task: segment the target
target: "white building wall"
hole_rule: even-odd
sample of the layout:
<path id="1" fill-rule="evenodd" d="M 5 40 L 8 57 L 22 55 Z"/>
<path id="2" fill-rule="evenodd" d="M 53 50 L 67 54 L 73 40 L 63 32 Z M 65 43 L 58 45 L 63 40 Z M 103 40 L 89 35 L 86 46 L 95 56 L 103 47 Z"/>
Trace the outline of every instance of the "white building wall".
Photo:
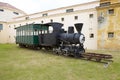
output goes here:
<path id="1" fill-rule="evenodd" d="M 34 23 L 41 23 L 43 21 L 45 23 L 51 22 L 50 21 L 52 18 L 53 22 L 59 22 L 64 24 L 63 28 L 66 30 L 68 30 L 68 26 L 74 26 L 75 23 L 81 23 L 85 24 L 83 26 L 82 32 L 85 36 L 86 37 L 85 41 L 84 46 L 86 49 L 97 49 L 97 24 L 98 26 L 97 21 L 97 12 L 95 8 L 99 5 L 99 1 L 94 1 L 96 2 L 84 3 L 86 4 L 77 5 L 61 8 L 56 9 L 42 12 L 32 14 L 28 15 L 15 18 L 14 17 L 14 21 L 10 22 L 8 22 L 6 26 L 7 26 L 6 28 L 8 31 L 9 35 L 6 35 L 6 42 L 13 43 L 15 43 L 15 39 L 16 33 L 14 28 L 20 26 L 20 25 L 24 25 Z M 73 8 L 74 10 L 74 12 L 66 13 L 67 8 L 68 9 L 70 9 Z M 43 12 L 44 13 L 48 13 L 48 16 L 42 17 Z M 94 34 L 94 38 L 90 38 L 90 34 Z M 93 14 L 93 17 L 91 18 L 88 16 L 91 14 Z M 73 19 L 75 18 L 73 17 L 78 16 L 78 20 Z M 61 18 L 64 18 L 64 21 L 61 21 Z M 26 20 L 26 17 L 28 17 L 30 18 Z M 6 32 L 5 30 L 4 33 Z"/>
<path id="2" fill-rule="evenodd" d="M 11 29 L 10 34 L 14 34 L 10 36 L 10 39 L 11 37 L 10 42 L 14 43 L 15 41 L 15 30 L 12 28 L 20 26 L 20 24 L 23 25 L 27 24 L 25 23 L 29 24 L 34 22 L 35 23 L 41 23 L 41 21 L 45 21 L 43 22 L 46 23 L 50 22 L 51 18 L 53 21 L 54 22 L 59 22 L 64 24 L 63 28 L 66 30 L 68 30 L 68 26 L 74 26 L 75 23 L 81 23 L 85 24 L 83 26 L 82 33 L 85 35 L 86 39 L 85 44 L 84 44 L 86 49 L 97 49 L 97 11 L 94 9 L 90 9 L 88 10 L 84 10 L 75 12 L 62 14 L 60 15 L 50 16 L 38 18 L 34 19 L 26 20 L 14 23 L 10 23 L 7 25 L 11 26 Z M 92 33 L 94 34 L 94 38 L 90 38 L 90 34 Z M 88 15 L 93 14 L 93 18 L 88 17 L 90 16 Z M 73 19 L 75 18 L 73 17 L 78 16 L 78 20 Z M 64 18 L 64 21 L 61 21 L 61 18 Z"/>
<path id="3" fill-rule="evenodd" d="M 5 22 L 10 21 L 15 17 L 21 16 L 24 15 L 18 12 L 18 14 L 19 15 L 12 13 L 17 11 L 12 11 L 8 9 L 2 9 L 5 11 L 1 12 L 3 11 L 0 11 L 0 17 L 1 15 L 0 20 L 0 21 L 4 21 Z"/>
<path id="4" fill-rule="evenodd" d="M 4 27 L 5 26 L 7 26 L 6 23 L 2 22 L 0 22 L 0 24 L 4 25 L 3 26 L 3 30 L 0 30 L 0 43 L 8 43 L 9 41 L 8 36 L 9 38 L 8 33 L 9 35 L 9 31 L 8 27 Z"/>

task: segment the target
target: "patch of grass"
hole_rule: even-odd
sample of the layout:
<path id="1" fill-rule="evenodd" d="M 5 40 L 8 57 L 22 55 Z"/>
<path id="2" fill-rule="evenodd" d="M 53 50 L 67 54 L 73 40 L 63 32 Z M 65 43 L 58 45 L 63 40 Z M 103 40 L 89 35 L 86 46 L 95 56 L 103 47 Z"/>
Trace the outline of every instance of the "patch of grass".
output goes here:
<path id="1" fill-rule="evenodd" d="M 99 63 L 93 62 L 77 59 L 60 56 L 54 55 L 53 56 L 52 52 L 36 50 L 32 50 L 28 49 L 20 48 L 14 44 L 0 44 L 0 80 L 120 80 L 120 76 L 119 78 L 120 72 L 120 51 L 107 51 L 103 50 L 91 51 L 92 52 L 97 52 L 101 53 L 112 54 L 114 58 L 114 62 L 106 68 L 105 68 L 103 64 Z"/>

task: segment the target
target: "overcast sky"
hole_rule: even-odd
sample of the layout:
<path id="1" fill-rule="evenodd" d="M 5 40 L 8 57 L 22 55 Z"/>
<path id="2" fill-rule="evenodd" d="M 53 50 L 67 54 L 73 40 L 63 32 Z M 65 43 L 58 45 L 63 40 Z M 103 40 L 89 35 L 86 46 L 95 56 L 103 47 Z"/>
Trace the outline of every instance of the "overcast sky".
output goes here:
<path id="1" fill-rule="evenodd" d="M 62 7 L 73 5 L 87 2 L 96 1 L 94 0 L 0 0 L 0 2 L 5 2 L 10 4 L 16 7 L 17 8 L 18 8 L 29 14 L 43 11 L 57 8 Z"/>

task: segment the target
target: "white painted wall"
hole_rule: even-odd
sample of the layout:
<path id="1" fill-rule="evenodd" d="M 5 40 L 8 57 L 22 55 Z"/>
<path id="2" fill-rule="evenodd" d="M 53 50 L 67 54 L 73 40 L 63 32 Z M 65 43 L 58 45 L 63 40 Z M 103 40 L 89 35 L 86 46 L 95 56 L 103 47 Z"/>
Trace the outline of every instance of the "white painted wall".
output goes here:
<path id="1" fill-rule="evenodd" d="M 50 22 L 51 19 L 53 19 L 53 21 L 63 23 L 64 25 L 63 29 L 64 28 L 66 30 L 68 30 L 68 26 L 74 26 L 75 23 L 84 23 L 83 27 L 82 32 L 85 36 L 86 38 L 85 44 L 84 44 L 86 49 L 97 49 L 97 13 L 95 9 L 90 9 L 92 10 L 89 10 L 81 12 L 70 13 L 62 15 L 55 16 L 53 17 L 54 16 L 44 18 L 40 18 L 31 20 L 28 20 L 16 23 L 8 24 L 12 27 L 10 28 L 14 28 L 14 26 L 17 27 L 21 24 L 21 25 L 25 25 L 26 23 L 30 24 L 28 23 L 33 23 L 33 22 L 37 23 L 41 23 L 42 19 L 44 22 L 45 23 Z M 14 41 L 15 31 L 14 29 L 9 30 L 11 31 L 10 34 L 14 34 L 10 36 L 11 40 L 10 38 L 11 41 L 10 42 L 14 43 L 15 39 Z M 94 34 L 94 38 L 91 39 L 89 36 L 91 32 L 92 33 Z M 93 14 L 94 15 L 93 18 L 89 18 L 89 14 Z M 74 16 L 78 16 L 78 20 L 76 20 L 75 21 Z M 64 18 L 64 21 L 61 21 L 61 18 Z M 91 29 L 93 30 L 90 30 Z"/>
<path id="2" fill-rule="evenodd" d="M 99 5 L 99 2 L 95 2 L 93 3 L 92 3 L 88 4 L 90 3 L 80 5 L 67 7 L 65 8 L 61 8 L 57 10 L 51 10 L 47 12 L 48 14 L 49 15 L 45 17 L 41 17 L 44 12 L 38 13 L 27 15 L 28 16 L 31 18 L 29 20 L 25 20 L 25 18 L 26 16 L 19 17 L 14 19 L 14 22 L 9 22 L 7 25 L 7 26 L 9 30 L 10 37 L 8 36 L 7 36 L 9 40 L 6 40 L 10 43 L 15 43 L 15 37 L 16 33 L 14 28 L 20 26 L 20 24 L 23 25 L 27 24 L 25 23 L 29 24 L 34 22 L 37 23 L 41 23 L 41 21 L 45 21 L 43 22 L 46 23 L 50 22 L 51 18 L 53 21 L 54 22 L 59 22 L 64 24 L 63 28 L 66 30 L 68 30 L 68 26 L 74 26 L 75 23 L 84 23 L 83 27 L 82 32 L 85 36 L 86 38 L 85 44 L 84 44 L 86 49 L 97 49 L 97 12 L 95 8 L 95 7 Z M 68 9 L 70 8 L 74 8 L 75 10 L 74 12 L 68 13 L 65 12 L 67 8 Z M 94 38 L 90 38 L 90 33 L 93 33 L 94 34 Z M 89 18 L 89 14 L 93 14 L 93 18 Z M 78 20 L 76 20 L 75 21 L 74 16 L 78 16 Z M 61 18 L 64 18 L 64 21 L 61 21 Z"/>
<path id="3" fill-rule="evenodd" d="M 0 11 L 0 21 L 4 21 L 5 22 L 10 21 L 15 17 L 21 16 L 24 15 L 18 12 L 19 14 L 20 15 L 13 14 L 15 13 L 12 13 L 17 11 L 13 11 L 8 9 L 2 9 L 5 11 L 1 12 L 3 11 Z"/>
<path id="4" fill-rule="evenodd" d="M 4 30 L 0 30 L 0 43 L 6 43 L 10 41 L 8 41 L 9 39 L 8 40 L 9 35 L 8 37 L 9 31 L 8 27 L 4 27 L 5 26 L 7 26 L 6 23 L 2 22 L 0 22 L 0 24 L 3 24 L 3 29 Z"/>

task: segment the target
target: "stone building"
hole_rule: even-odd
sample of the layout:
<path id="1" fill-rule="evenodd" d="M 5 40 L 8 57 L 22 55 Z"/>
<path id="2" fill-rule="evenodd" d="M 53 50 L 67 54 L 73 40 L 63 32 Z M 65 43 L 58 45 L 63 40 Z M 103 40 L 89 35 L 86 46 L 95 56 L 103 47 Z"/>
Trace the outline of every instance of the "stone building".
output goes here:
<path id="1" fill-rule="evenodd" d="M 97 40 L 98 44 L 98 48 L 101 49 L 115 49 L 120 50 L 120 0 L 101 0 L 100 2 L 100 6 L 96 8 L 98 13 L 98 42 Z"/>
<path id="2" fill-rule="evenodd" d="M 9 33 L 10 31 L 8 24 L 8 22 L 13 20 L 13 18 L 24 15 L 26 15 L 26 13 L 21 10 L 18 9 L 11 5 L 7 3 L 0 2 L 0 43 L 9 43 L 9 40 L 10 36 L 8 35 L 13 35 Z"/>

